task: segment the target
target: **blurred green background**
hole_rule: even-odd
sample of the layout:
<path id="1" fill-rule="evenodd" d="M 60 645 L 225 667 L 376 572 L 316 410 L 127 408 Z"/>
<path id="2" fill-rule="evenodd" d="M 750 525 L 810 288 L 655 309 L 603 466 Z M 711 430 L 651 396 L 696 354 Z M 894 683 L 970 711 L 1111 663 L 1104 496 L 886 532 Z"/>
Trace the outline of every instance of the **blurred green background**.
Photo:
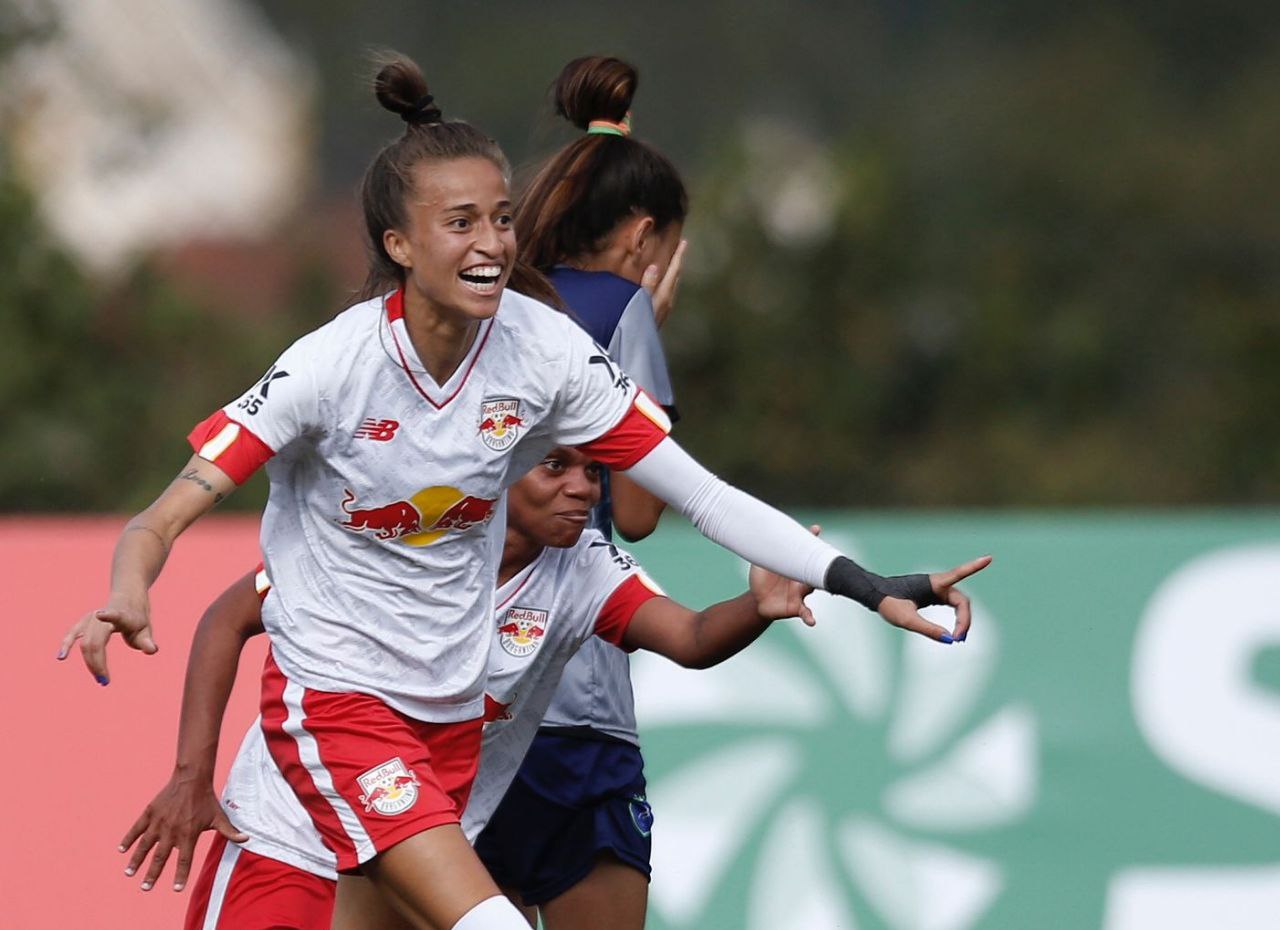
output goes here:
<path id="1" fill-rule="evenodd" d="M 821 600 L 816 629 L 781 624 L 723 669 L 687 675 L 643 658 L 633 665 L 657 823 L 650 926 L 778 928 L 1272 928 L 1280 911 L 1276 778 L 1280 725 L 1280 625 L 1267 593 L 1275 582 L 1280 466 L 1280 5 L 1240 0 L 1062 4 L 920 0 L 793 3 L 347 2 L 313 0 L 0 0 L 0 513 L 137 511 L 187 460 L 187 429 L 257 379 L 286 344 L 344 308 L 364 275 L 355 188 L 367 158 L 400 128 L 369 93 L 367 50 L 390 45 L 419 60 L 446 115 L 469 119 L 501 140 L 521 176 L 572 136 L 551 114 L 546 90 L 565 61 L 586 53 L 620 54 L 641 68 L 635 131 L 677 161 L 692 192 L 691 247 L 678 304 L 664 334 L 683 418 L 677 438 L 724 477 L 784 506 L 808 508 L 846 552 L 897 572 L 997 552 L 997 564 L 970 584 L 979 613 L 969 643 L 943 651 Z M 696 606 L 739 590 L 741 566 L 673 520 L 637 551 L 668 590 Z M 78 907 L 171 926 L 183 902 L 170 897 L 141 908 L 105 886 L 106 865 L 82 858 L 93 895 L 47 898 L 25 881 L 23 914 Z M 78 523 L 10 519 L 13 552 L 47 566 L 85 561 L 40 539 L 87 544 Z M 18 650 L 13 677 L 55 709 L 76 694 Z M 61 587 L 19 586 L 31 613 L 88 581 L 78 567 Z M 68 758 L 50 796 L 84 800 L 76 760 Z M 266 483 L 257 478 L 223 506 L 258 509 Z M 65 856 L 108 854 L 116 835 L 71 845 Z M 78 746 L 54 726 L 44 759 Z"/>
<path id="2" fill-rule="evenodd" d="M 1025 4 L 1008 2 L 643 3 L 205 1 L 183 5 L 10 0 L 0 15 L 0 129 L 0 511 L 133 510 L 144 505 L 185 460 L 184 432 L 258 376 L 288 341 L 342 309 L 363 275 L 354 189 L 366 160 L 399 124 L 374 104 L 367 83 L 366 49 L 392 45 L 420 61 L 445 112 L 490 130 L 526 170 L 570 136 L 551 116 L 546 91 L 563 62 L 582 53 L 617 53 L 640 66 L 636 132 L 675 158 L 692 192 L 687 275 L 665 336 L 683 416 L 678 438 L 721 475 L 783 505 L 906 507 L 1274 504 L 1280 491 L 1280 376 L 1280 6 L 1258 2 Z M 153 181 L 152 231 L 96 256 L 139 211 L 93 221 L 74 191 L 111 192 L 111 173 L 162 148 L 173 127 L 220 115 L 228 127 L 261 126 L 285 139 L 292 188 L 268 209 L 246 184 L 224 182 L 226 129 L 195 137 Z M 215 204 L 263 219 L 247 232 L 180 214 L 183 196 L 209 182 Z M 275 121 L 247 107 L 274 94 L 290 102 Z M 265 491 L 260 481 L 228 506 L 257 508 Z M 184 51 L 156 63 L 142 39 Z M 215 18 L 184 24 L 185 7 Z M 73 182 L 80 163 L 99 184 Z"/>

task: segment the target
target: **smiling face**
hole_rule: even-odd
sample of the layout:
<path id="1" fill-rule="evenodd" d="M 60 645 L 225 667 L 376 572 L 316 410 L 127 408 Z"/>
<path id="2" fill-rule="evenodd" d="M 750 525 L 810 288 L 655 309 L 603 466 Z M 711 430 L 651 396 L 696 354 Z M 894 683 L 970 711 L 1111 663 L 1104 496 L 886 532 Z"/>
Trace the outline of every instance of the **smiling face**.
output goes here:
<path id="1" fill-rule="evenodd" d="M 407 229 L 387 229 L 382 238 L 388 254 L 405 270 L 407 304 L 423 306 L 436 319 L 455 323 L 488 318 L 495 315 L 516 254 L 511 201 L 506 179 L 497 164 L 481 156 L 419 163 L 412 169 L 413 185 L 406 208 Z"/>
<path id="2" fill-rule="evenodd" d="M 600 501 L 602 467 L 577 449 L 558 446 L 549 453 L 542 462 L 511 487 L 508 496 L 508 526 L 542 546 L 564 548 L 576 544 L 587 523 L 590 510 Z"/>

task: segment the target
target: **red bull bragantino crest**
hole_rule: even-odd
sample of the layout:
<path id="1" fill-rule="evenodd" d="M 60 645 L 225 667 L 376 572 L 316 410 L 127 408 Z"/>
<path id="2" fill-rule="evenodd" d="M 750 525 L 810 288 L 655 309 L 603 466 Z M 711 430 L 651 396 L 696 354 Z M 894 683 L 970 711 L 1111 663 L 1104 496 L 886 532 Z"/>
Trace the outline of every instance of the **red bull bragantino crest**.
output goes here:
<path id="1" fill-rule="evenodd" d="M 359 799 L 366 813 L 374 811 L 386 815 L 398 814 L 410 808 L 417 801 L 419 784 L 414 773 L 407 769 L 400 758 L 396 757 L 358 776 L 357 780 L 362 792 Z"/>
<path id="2" fill-rule="evenodd" d="M 499 641 L 503 649 L 510 654 L 517 657 L 524 657 L 530 655 L 537 649 L 545 634 L 549 612 L 544 610 L 514 607 L 507 611 L 498 627 Z"/>
<path id="3" fill-rule="evenodd" d="M 519 413 L 520 401 L 512 398 L 485 399 L 481 406 L 479 421 L 479 430 L 480 436 L 485 445 L 496 451 L 501 451 L 510 447 L 518 439 L 519 428 L 525 424 Z"/>
<path id="4" fill-rule="evenodd" d="M 450 532 L 462 532 L 488 523 L 493 516 L 496 500 L 471 496 L 454 487 L 437 486 L 419 490 L 408 499 L 366 508 L 352 508 L 358 498 L 347 488 L 340 508 L 347 518 L 339 524 L 352 532 L 362 533 L 371 531 L 378 540 L 396 539 L 415 547 L 431 545 Z"/>

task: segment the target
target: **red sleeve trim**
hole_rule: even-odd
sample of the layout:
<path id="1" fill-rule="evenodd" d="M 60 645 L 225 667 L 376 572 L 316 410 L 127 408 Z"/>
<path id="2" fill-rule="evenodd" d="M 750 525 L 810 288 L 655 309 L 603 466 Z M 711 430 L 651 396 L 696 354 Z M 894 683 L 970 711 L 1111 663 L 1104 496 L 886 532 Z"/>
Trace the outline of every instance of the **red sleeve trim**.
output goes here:
<path id="1" fill-rule="evenodd" d="M 637 392 L 630 407 L 619 423 L 602 436 L 578 447 L 592 458 L 616 470 L 627 470 L 643 458 L 667 436 L 672 424 L 660 405 L 642 390 Z"/>
<path id="2" fill-rule="evenodd" d="M 272 586 L 269 577 L 266 572 L 264 564 L 260 561 L 254 571 L 254 577 L 255 589 L 260 603 L 264 601 Z"/>
<path id="3" fill-rule="evenodd" d="M 622 641 L 633 617 L 639 607 L 652 598 L 662 596 L 644 583 L 640 576 L 633 574 L 618 586 L 605 603 L 597 617 L 594 630 L 595 634 L 608 642 L 629 652 L 635 650 L 624 647 Z"/>
<path id="4" fill-rule="evenodd" d="M 238 485 L 242 484 L 259 468 L 276 453 L 246 427 L 230 419 L 223 410 L 218 410 L 195 427 L 187 437 L 197 455 L 216 465 Z"/>

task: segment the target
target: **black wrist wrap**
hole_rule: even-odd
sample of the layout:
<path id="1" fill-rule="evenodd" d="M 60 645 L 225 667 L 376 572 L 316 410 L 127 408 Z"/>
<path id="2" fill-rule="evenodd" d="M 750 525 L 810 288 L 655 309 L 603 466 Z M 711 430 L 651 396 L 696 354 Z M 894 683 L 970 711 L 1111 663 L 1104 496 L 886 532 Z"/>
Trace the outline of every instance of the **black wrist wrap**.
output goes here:
<path id="1" fill-rule="evenodd" d="M 879 585 L 887 579 L 867 571 L 847 557 L 841 556 L 835 559 L 828 568 L 824 581 L 824 587 L 828 592 L 851 599 L 872 611 L 876 611 L 886 594 Z"/>
<path id="2" fill-rule="evenodd" d="M 866 570 L 848 558 L 842 556 L 835 559 L 828 568 L 824 581 L 824 587 L 828 592 L 850 598 L 870 610 L 876 611 L 884 597 L 889 596 L 912 601 L 918 608 L 940 603 L 935 594 L 928 574 L 913 574 L 885 577 Z"/>
<path id="3" fill-rule="evenodd" d="M 912 601 L 918 608 L 941 603 L 934 592 L 929 576 L 925 574 L 909 574 L 905 575 L 885 577 L 881 581 L 881 590 L 887 595 Z"/>

